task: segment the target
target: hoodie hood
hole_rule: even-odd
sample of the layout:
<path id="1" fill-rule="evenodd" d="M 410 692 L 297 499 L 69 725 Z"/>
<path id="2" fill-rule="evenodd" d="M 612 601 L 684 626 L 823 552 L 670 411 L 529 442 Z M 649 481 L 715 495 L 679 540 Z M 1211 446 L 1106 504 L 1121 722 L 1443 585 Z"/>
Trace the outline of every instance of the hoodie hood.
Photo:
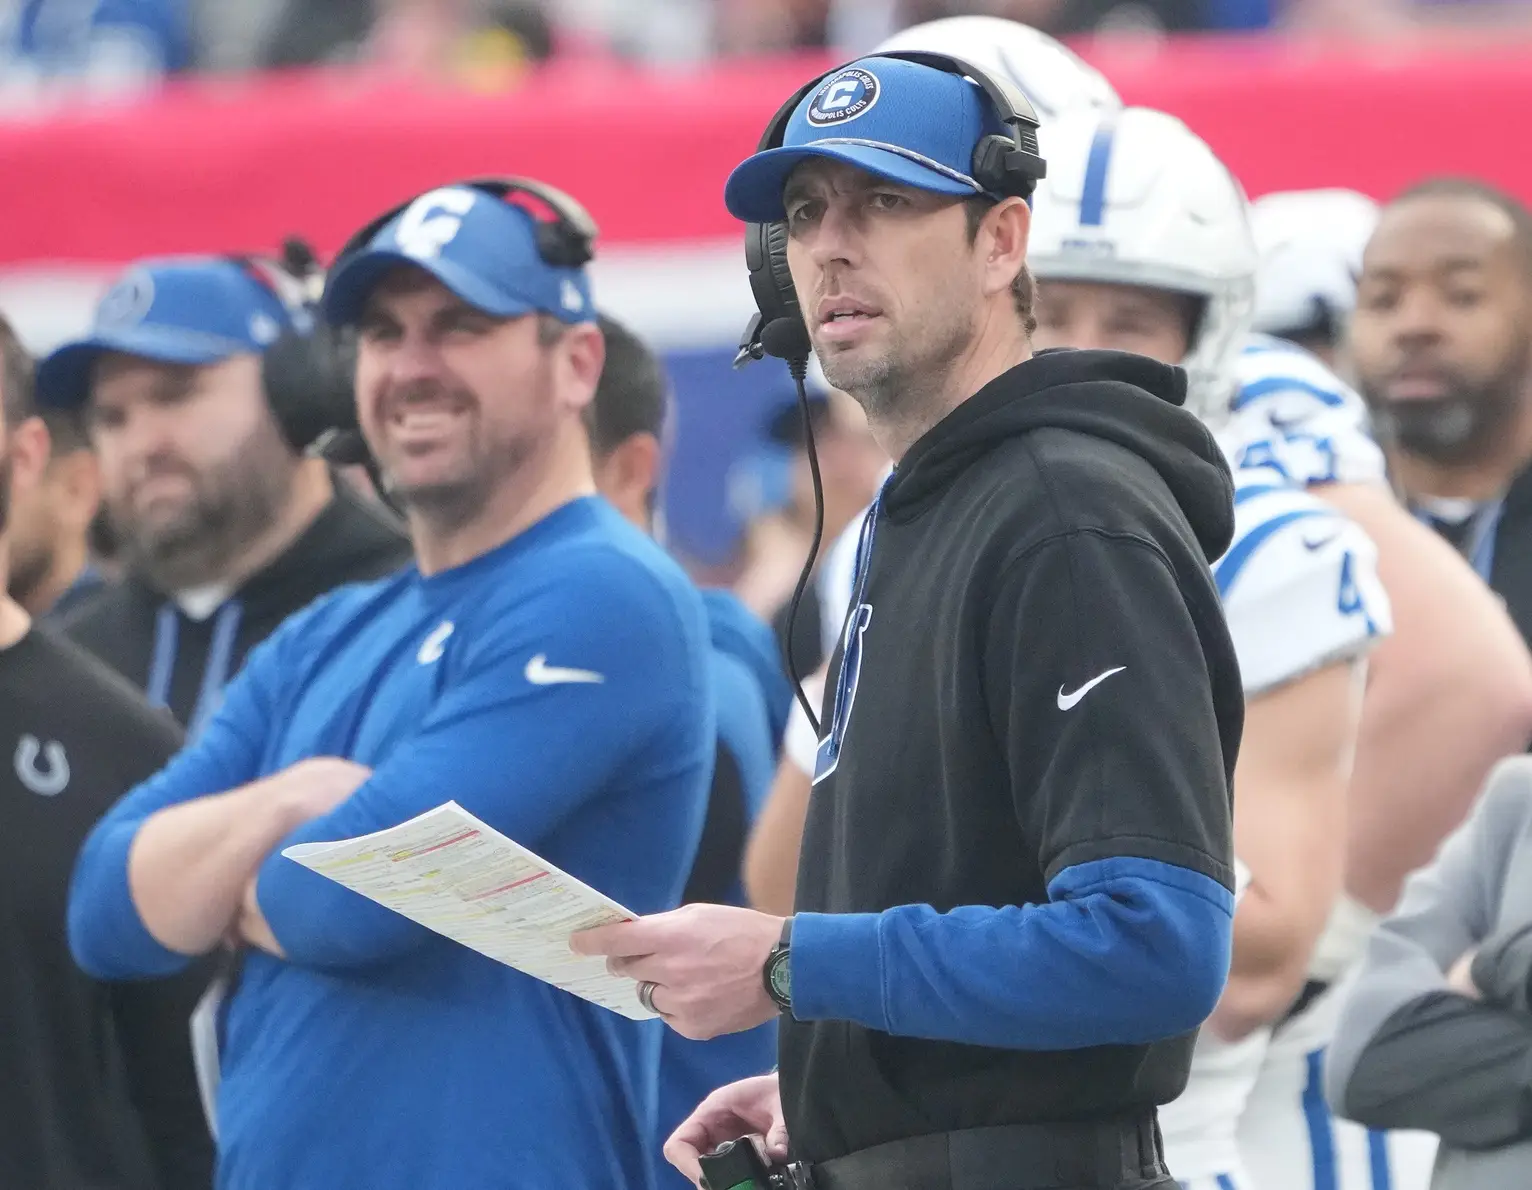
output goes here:
<path id="1" fill-rule="evenodd" d="M 1158 472 L 1181 507 L 1210 563 L 1226 551 L 1234 533 L 1233 486 L 1229 465 L 1207 427 L 1182 407 L 1187 393 L 1187 375 L 1182 369 L 1129 353 L 1097 350 L 1049 349 L 1003 373 L 924 434 L 905 455 L 883 493 L 881 511 L 895 522 L 912 518 L 976 458 L 1005 440 L 1045 428 L 1062 428 L 1108 440 L 1144 458 Z"/>

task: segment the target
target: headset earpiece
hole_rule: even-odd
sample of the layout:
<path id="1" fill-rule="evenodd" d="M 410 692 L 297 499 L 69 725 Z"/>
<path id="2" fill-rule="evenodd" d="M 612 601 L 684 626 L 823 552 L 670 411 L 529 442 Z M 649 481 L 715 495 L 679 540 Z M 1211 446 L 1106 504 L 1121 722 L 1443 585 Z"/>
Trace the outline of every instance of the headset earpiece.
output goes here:
<path id="1" fill-rule="evenodd" d="M 910 61 L 967 77 L 984 91 L 995 113 L 1011 135 L 1007 136 L 992 134 L 982 137 L 975 147 L 971 164 L 971 175 L 988 194 L 1029 198 L 1038 181 L 1046 175 L 1046 164 L 1040 156 L 1036 134 L 1041 124 L 1033 106 L 1020 90 L 1004 79 L 992 76 L 970 61 L 948 54 L 912 50 L 886 52 L 876 56 Z"/>
<path id="2" fill-rule="evenodd" d="M 1033 106 L 1018 89 L 963 59 L 944 54 L 919 51 L 892 51 L 871 56 L 906 60 L 967 77 L 982 89 L 1009 135 L 991 134 L 981 137 L 973 152 L 971 175 L 987 195 L 1029 197 L 1046 171 L 1036 137 L 1039 121 Z M 813 348 L 796 296 L 786 258 L 788 235 L 785 223 L 747 224 L 745 239 L 746 262 L 751 289 L 758 311 L 747 327 L 734 362 L 736 368 L 769 354 L 790 362 L 805 361 Z M 757 153 L 780 147 L 794 110 L 815 88 L 843 67 L 838 67 L 809 81 L 779 107 L 758 141 Z"/>
<path id="3" fill-rule="evenodd" d="M 746 260 L 751 289 L 759 312 L 748 327 L 739 355 L 734 362 L 736 367 L 767 354 L 789 360 L 807 357 L 812 350 L 787 263 L 787 229 L 785 223 L 747 224 L 746 235 Z"/>
<path id="4" fill-rule="evenodd" d="M 304 454 L 328 432 L 356 430 L 351 355 L 347 341 L 322 324 L 316 309 L 321 282 L 317 257 L 306 242 L 291 236 L 284 244 L 280 261 L 245 254 L 229 257 L 280 302 L 286 314 L 285 323 L 262 354 L 262 382 L 266 400 L 285 440 L 296 454 Z"/>

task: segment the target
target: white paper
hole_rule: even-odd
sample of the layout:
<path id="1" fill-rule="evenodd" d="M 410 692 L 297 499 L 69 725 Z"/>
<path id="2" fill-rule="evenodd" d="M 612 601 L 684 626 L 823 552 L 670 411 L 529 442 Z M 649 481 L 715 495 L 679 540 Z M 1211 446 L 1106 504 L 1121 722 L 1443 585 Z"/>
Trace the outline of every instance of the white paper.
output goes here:
<path id="1" fill-rule="evenodd" d="M 487 825 L 452 801 L 393 828 L 349 840 L 295 845 L 284 850 L 282 855 L 482 954 L 634 1020 L 656 1019 L 638 1002 L 636 981 L 608 973 L 605 958 L 574 955 L 567 943 L 572 934 L 589 927 L 635 919 L 636 915 Z"/>

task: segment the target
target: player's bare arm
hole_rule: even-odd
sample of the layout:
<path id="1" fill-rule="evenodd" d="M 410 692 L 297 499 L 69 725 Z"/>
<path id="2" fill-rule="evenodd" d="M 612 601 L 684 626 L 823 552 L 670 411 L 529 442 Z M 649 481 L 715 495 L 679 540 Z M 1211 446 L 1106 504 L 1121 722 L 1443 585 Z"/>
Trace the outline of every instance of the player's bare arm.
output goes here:
<path id="1" fill-rule="evenodd" d="M 1391 909 L 1407 874 L 1430 860 L 1439 841 L 1464 818 L 1487 772 L 1500 757 L 1524 750 L 1532 733 L 1532 659 L 1500 601 L 1451 547 L 1410 515 L 1383 488 L 1356 483 L 1315 489 L 1315 494 L 1353 518 L 1378 545 L 1380 574 L 1392 604 L 1396 632 L 1373 652 L 1349 806 L 1347 892 L 1378 913 Z"/>
<path id="2" fill-rule="evenodd" d="M 1300 992 L 1310 955 L 1342 885 L 1346 789 L 1351 771 L 1365 672 L 1363 662 L 1332 664 L 1247 703 L 1244 737 L 1235 776 L 1235 847 L 1252 874 L 1234 918 L 1234 954 L 1229 979 L 1209 1027 L 1224 1040 L 1234 1041 L 1281 1016 Z"/>

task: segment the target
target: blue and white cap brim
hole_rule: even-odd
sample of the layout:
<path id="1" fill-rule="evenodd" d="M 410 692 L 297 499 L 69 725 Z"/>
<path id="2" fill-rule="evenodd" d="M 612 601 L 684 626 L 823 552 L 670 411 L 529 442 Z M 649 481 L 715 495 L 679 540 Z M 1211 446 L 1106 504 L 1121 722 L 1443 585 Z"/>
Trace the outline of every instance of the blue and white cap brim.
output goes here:
<path id="1" fill-rule="evenodd" d="M 423 258 L 388 249 L 370 249 L 359 253 L 341 265 L 328 279 L 322 301 L 325 318 L 334 325 L 351 325 L 359 320 L 373 289 L 385 275 L 402 265 L 412 266 L 427 272 L 466 303 L 493 317 L 510 318 L 528 314 L 541 308 L 537 301 L 511 293 L 482 279 L 464 266 L 445 258 Z"/>
<path id="2" fill-rule="evenodd" d="M 792 170 L 806 159 L 817 158 L 842 161 L 881 178 L 931 192 L 957 196 L 978 195 L 983 190 L 974 179 L 926 157 L 887 143 L 847 138 L 826 138 L 803 145 L 782 147 L 757 153 L 738 165 L 727 180 L 724 198 L 731 215 L 745 222 L 768 223 L 786 220 L 782 194 Z"/>
<path id="3" fill-rule="evenodd" d="M 39 363 L 35 382 L 38 403 L 45 407 L 67 409 L 83 406 L 89 398 L 92 367 L 103 352 L 114 352 L 162 363 L 196 366 L 216 363 L 238 354 L 256 351 L 249 343 L 180 328 L 141 323 L 117 331 L 99 332 L 87 338 L 62 346 Z"/>

